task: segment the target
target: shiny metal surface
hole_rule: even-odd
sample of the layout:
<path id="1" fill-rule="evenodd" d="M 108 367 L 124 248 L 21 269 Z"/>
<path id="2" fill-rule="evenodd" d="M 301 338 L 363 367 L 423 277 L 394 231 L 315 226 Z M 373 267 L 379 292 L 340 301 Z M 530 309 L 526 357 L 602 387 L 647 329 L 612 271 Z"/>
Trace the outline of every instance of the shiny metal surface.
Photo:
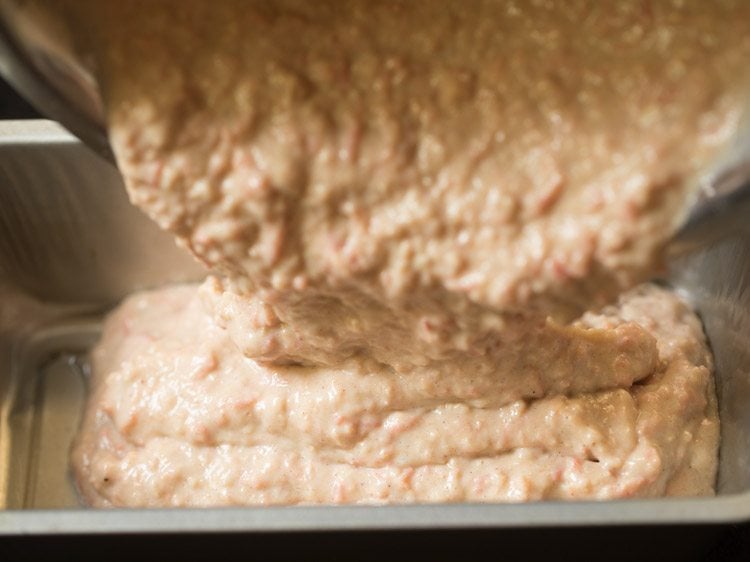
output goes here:
<path id="1" fill-rule="evenodd" d="M 114 167 L 98 158 L 59 127 L 49 122 L 35 127 L 0 121 L 0 267 L 5 279 L 32 295 L 47 301 L 66 302 L 107 303 L 119 298 L 136 286 L 146 286 L 161 282 L 165 276 L 179 276 L 188 271 L 201 271 L 191 258 L 176 249 L 172 237 L 160 232 L 145 215 L 134 209 L 128 200 L 118 172 Z"/>
<path id="2" fill-rule="evenodd" d="M 105 159 L 115 162 L 108 140 L 101 100 L 95 79 L 74 55 L 66 30 L 50 19 L 32 3 L 15 0 L 0 0 L 0 74 L 42 114 L 59 122 Z"/>
<path id="3" fill-rule="evenodd" d="M 750 236 L 750 167 L 750 125 L 746 122 L 741 125 L 740 132 L 709 171 L 698 179 L 700 189 L 698 200 L 693 206 L 683 225 L 673 238 L 667 250 L 673 260 L 693 254 L 733 236 Z"/>
<path id="4" fill-rule="evenodd" d="M 117 171 L 50 122 L 0 123 L 0 534 L 37 533 L 158 532 L 359 529 L 415 529 L 582 525 L 611 525 L 724 522 L 750 519 L 750 286 L 750 236 L 737 236 L 677 265 L 670 279 L 701 313 L 715 353 L 722 424 L 722 441 L 718 496 L 714 498 L 567 503 L 551 502 L 521 505 L 437 505 L 369 507 L 309 507 L 182 510 L 92 510 L 79 508 L 67 475 L 67 450 L 81 411 L 85 387 L 81 356 L 96 336 L 101 312 L 133 289 L 201 277 L 202 271 L 147 219 L 128 204 Z"/>

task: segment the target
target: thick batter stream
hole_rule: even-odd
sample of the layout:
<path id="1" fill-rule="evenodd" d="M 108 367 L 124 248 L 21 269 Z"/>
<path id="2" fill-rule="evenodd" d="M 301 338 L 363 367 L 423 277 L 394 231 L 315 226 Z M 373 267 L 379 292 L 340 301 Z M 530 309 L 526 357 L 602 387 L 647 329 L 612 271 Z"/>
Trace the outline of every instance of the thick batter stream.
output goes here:
<path id="1" fill-rule="evenodd" d="M 739 0 L 606 3 L 578 0 L 564 2 L 336 0 L 102 2 L 67 0 L 53 5 L 102 87 L 114 149 L 132 199 L 215 273 L 200 289 L 172 289 L 134 298 L 112 317 L 95 361 L 96 390 L 74 459 L 78 482 L 92 503 L 110 505 L 479 500 L 710 493 L 718 444 L 709 359 L 697 321 L 667 292 L 649 288 L 623 298 L 618 310 L 578 317 L 653 274 L 661 261 L 661 250 L 696 196 L 695 175 L 712 161 L 737 131 L 746 96 L 750 38 L 750 4 Z"/>

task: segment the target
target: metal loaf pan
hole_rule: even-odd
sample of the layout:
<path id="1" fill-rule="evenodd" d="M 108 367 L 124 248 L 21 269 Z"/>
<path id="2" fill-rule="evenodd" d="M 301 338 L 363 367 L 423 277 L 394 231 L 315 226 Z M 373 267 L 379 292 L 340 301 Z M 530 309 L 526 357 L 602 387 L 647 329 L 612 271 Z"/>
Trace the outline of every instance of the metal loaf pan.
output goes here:
<path id="1" fill-rule="evenodd" d="M 170 510 L 91 510 L 79 506 L 68 476 L 67 457 L 70 440 L 77 427 L 85 394 L 85 379 L 80 358 L 96 337 L 102 313 L 132 290 L 202 277 L 202 272 L 173 242 L 129 203 L 117 171 L 53 123 L 45 121 L 0 122 L 0 534 L 232 531 L 287 531 L 478 528 L 737 522 L 750 519 L 750 260 L 750 238 L 732 238 L 676 267 L 669 280 L 683 292 L 701 314 L 716 357 L 722 428 L 722 444 L 717 498 L 630 500 L 603 502 L 551 502 L 497 505 L 426 505 L 370 507 L 295 507 Z"/>

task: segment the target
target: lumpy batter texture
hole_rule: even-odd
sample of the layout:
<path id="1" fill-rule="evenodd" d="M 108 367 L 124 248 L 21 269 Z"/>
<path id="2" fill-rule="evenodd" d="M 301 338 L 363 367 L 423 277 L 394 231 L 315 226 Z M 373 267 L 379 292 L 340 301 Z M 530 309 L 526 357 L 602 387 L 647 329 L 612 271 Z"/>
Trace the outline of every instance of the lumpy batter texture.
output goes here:
<path id="1" fill-rule="evenodd" d="M 87 498 L 105 505 L 474 500 L 709 493 L 715 467 L 716 437 L 708 358 L 696 320 L 668 294 L 654 288 L 625 297 L 617 311 L 588 315 L 658 269 L 663 249 L 697 195 L 696 174 L 709 165 L 738 129 L 748 89 L 745 69 L 750 51 L 750 3 L 741 1 L 516 2 L 496 0 L 336 0 L 102 2 L 70 0 L 44 3 L 68 27 L 76 49 L 100 82 L 114 150 L 132 199 L 214 272 L 196 298 L 194 289 L 177 289 L 134 299 L 113 317 L 95 362 L 97 388 L 73 463 Z M 152 326 L 149 317 L 181 330 Z"/>
<path id="2" fill-rule="evenodd" d="M 506 333 L 520 333 L 550 316 L 564 324 L 653 274 L 665 245 L 696 195 L 695 173 L 704 170 L 737 129 L 748 89 L 745 70 L 750 56 L 750 4 L 741 0 L 660 2 L 514 2 L 499 0 L 333 0 L 104 2 L 79 0 L 49 3 L 64 11 L 80 50 L 101 84 L 114 149 L 133 201 L 223 277 L 215 309 L 246 356 L 271 364 L 331 365 L 363 353 L 402 372 L 426 364 L 451 372 L 480 355 L 488 366 L 502 359 Z M 258 312 L 245 326 L 226 316 L 240 303 Z"/>
<path id="3" fill-rule="evenodd" d="M 651 373 L 635 384 L 595 391 L 580 391 L 581 382 L 591 375 L 585 360 L 567 380 L 571 391 L 533 400 L 515 399 L 464 369 L 446 377 L 418 369 L 402 376 L 374 362 L 354 357 L 336 367 L 266 366 L 245 357 L 207 312 L 204 299 L 210 296 L 212 280 L 201 286 L 174 287 L 132 296 L 106 321 L 102 340 L 93 353 L 93 393 L 74 455 L 78 484 L 87 502 L 97 506 L 191 506 L 253 504 L 510 501 L 708 494 L 713 490 L 718 429 L 711 360 L 698 320 L 677 297 L 656 286 L 645 286 L 623 296 L 617 305 L 584 316 L 574 324 L 582 339 L 601 330 L 627 334 L 620 329 L 635 324 L 646 327 L 654 342 Z M 533 356 L 527 365 L 518 364 L 519 380 L 533 379 L 543 395 L 547 388 L 535 378 L 557 368 L 557 364 L 535 365 Z M 609 349 L 607 360 L 616 368 L 627 370 L 633 360 L 628 353 Z"/>

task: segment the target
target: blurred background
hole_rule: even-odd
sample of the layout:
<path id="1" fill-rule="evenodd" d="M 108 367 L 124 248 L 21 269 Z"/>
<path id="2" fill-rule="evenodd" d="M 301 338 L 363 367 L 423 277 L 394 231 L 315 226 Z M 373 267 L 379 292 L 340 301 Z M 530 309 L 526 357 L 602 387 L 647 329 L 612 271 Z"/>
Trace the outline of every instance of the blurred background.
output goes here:
<path id="1" fill-rule="evenodd" d="M 40 117 L 39 113 L 22 98 L 4 81 L 0 79 L 0 119 L 23 119 L 36 118 Z"/>

